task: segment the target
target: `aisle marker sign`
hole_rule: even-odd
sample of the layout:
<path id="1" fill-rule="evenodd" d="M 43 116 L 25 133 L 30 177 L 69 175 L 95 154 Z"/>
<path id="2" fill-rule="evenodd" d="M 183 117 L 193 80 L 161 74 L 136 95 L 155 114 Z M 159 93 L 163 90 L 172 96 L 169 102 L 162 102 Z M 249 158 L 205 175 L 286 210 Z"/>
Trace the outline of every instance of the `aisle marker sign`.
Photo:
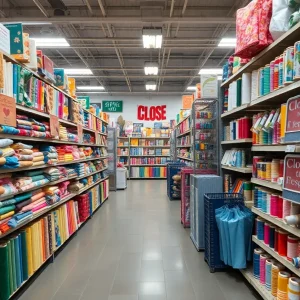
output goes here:
<path id="1" fill-rule="evenodd" d="M 289 200 L 300 203 L 300 156 L 298 155 L 297 155 L 290 154 L 285 156 L 284 163 L 284 171 L 283 192 L 283 198 Z"/>
<path id="2" fill-rule="evenodd" d="M 109 113 L 118 112 L 123 112 L 123 101 L 121 100 L 103 100 L 102 103 L 102 112 L 111 112 Z"/>
<path id="3" fill-rule="evenodd" d="M 59 137 L 59 118 L 57 116 L 50 114 L 50 133 L 53 138 L 58 139 Z"/>
<path id="4" fill-rule="evenodd" d="M 299 141 L 300 137 L 300 96 L 295 96 L 297 97 L 290 98 L 287 102 L 286 115 L 285 134 L 284 141 L 287 142 L 295 142 Z"/>
<path id="5" fill-rule="evenodd" d="M 16 121 L 16 103 L 14 98 L 1 94 L 0 95 L 0 123 L 1 125 L 5 125 L 15 127 L 17 126 Z"/>

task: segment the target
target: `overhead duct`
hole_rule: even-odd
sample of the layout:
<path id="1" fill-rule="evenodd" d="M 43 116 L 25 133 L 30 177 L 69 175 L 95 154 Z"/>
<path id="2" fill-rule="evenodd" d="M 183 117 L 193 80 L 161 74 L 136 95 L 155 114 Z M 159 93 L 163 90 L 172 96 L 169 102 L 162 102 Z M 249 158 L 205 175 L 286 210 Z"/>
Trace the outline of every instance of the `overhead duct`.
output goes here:
<path id="1" fill-rule="evenodd" d="M 54 11 L 54 16 L 65 16 L 65 12 L 67 11 L 67 8 L 64 3 L 60 0 L 48 0 L 49 4 L 50 4 Z"/>

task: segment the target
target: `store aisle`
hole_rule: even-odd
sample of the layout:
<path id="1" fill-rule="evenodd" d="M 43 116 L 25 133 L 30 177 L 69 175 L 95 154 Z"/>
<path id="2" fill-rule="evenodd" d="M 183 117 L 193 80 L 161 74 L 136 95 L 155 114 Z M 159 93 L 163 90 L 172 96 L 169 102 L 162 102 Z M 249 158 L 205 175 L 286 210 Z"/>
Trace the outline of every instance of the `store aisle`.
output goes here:
<path id="1" fill-rule="evenodd" d="M 166 195 L 166 181 L 149 181 L 130 181 L 128 189 L 124 191 L 111 192 L 108 201 L 65 247 L 57 257 L 25 292 L 19 299 L 24 300 L 124 300 L 231 300 L 245 300 L 260 299 L 247 286 L 238 272 L 229 273 L 210 273 L 206 264 L 203 259 L 203 254 L 196 251 L 189 237 L 189 231 L 183 229 L 179 221 L 180 207 L 180 201 L 170 202 Z"/>

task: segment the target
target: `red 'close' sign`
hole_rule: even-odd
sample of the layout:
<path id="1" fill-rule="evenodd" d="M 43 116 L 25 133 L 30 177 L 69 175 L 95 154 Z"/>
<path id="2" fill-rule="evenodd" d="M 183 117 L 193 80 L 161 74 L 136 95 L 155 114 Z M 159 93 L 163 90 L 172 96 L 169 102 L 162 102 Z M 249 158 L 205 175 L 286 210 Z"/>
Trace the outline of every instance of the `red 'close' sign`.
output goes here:
<path id="1" fill-rule="evenodd" d="M 300 97 L 298 96 L 288 100 L 287 104 L 287 108 L 286 127 L 286 132 L 295 132 L 300 131 Z"/>
<path id="2" fill-rule="evenodd" d="M 137 115 L 137 119 L 140 120 L 151 121 L 155 121 L 166 120 L 166 105 L 152 106 L 146 106 L 140 105 L 138 106 Z"/>
<path id="3" fill-rule="evenodd" d="M 300 193 L 300 156 L 292 155 L 288 155 L 285 157 L 284 168 L 284 189 L 285 189 L 299 193 Z"/>

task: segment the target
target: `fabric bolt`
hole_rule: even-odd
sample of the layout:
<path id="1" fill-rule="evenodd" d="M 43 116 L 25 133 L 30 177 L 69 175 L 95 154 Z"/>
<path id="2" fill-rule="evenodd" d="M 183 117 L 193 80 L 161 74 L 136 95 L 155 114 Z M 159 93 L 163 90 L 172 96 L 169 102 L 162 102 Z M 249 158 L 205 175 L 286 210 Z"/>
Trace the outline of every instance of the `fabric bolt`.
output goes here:
<path id="1" fill-rule="evenodd" d="M 32 202 L 34 202 L 40 199 L 41 197 L 42 199 L 45 195 L 45 193 L 43 192 L 39 192 L 39 193 L 34 195 L 34 196 L 31 197 Z"/>
<path id="2" fill-rule="evenodd" d="M 34 156 L 33 159 L 34 164 L 36 162 L 38 162 L 43 161 L 44 163 L 44 156 Z"/>
<path id="3" fill-rule="evenodd" d="M 41 204 L 39 203 L 43 203 L 46 199 L 47 198 L 43 197 L 39 199 L 33 203 L 31 203 L 21 208 L 21 211 L 24 212 L 32 210 L 35 206 Z"/>
<path id="4" fill-rule="evenodd" d="M 33 137 L 42 138 L 46 138 L 47 136 L 46 132 L 42 132 L 33 130 L 31 132 L 31 136 Z"/>
<path id="5" fill-rule="evenodd" d="M 5 148 L 13 144 L 13 140 L 9 139 L 0 139 L 0 148 Z"/>
<path id="6" fill-rule="evenodd" d="M 45 176 L 43 175 L 35 175 L 31 177 L 32 181 L 33 182 L 45 179 Z"/>
<path id="7" fill-rule="evenodd" d="M 17 195 L 13 198 L 16 199 L 17 202 L 20 202 L 27 199 L 31 198 L 33 194 L 31 193 L 33 192 L 28 192 L 24 193 L 20 194 L 22 195 Z"/>
<path id="8" fill-rule="evenodd" d="M 33 124 L 29 121 L 20 119 L 17 119 L 17 125 L 25 125 L 30 126 Z"/>
<path id="9" fill-rule="evenodd" d="M 0 207 L 3 207 L 15 204 L 18 202 L 13 198 L 11 199 L 9 199 L 4 201 L 0 201 Z"/>
<path id="10" fill-rule="evenodd" d="M 13 149 L 9 147 L 4 147 L 6 148 L 1 148 L 3 158 L 4 157 L 13 156 L 15 153 L 14 149 Z"/>
<path id="11" fill-rule="evenodd" d="M 0 209 L 0 215 L 3 215 L 7 213 L 15 210 L 15 205 L 8 205 L 10 206 L 2 207 Z"/>
<path id="12" fill-rule="evenodd" d="M 31 177 L 39 175 L 43 175 L 44 171 L 45 170 L 37 170 L 35 171 L 27 171 L 26 170 L 25 175 Z"/>
<path id="13" fill-rule="evenodd" d="M 19 130 L 13 127 L 4 125 L 0 125 L 0 133 L 7 134 L 17 135 L 19 132 Z"/>
<path id="14" fill-rule="evenodd" d="M 31 149 L 16 149 L 15 152 L 20 155 L 28 155 L 32 156 L 33 152 Z"/>
<path id="15" fill-rule="evenodd" d="M 11 218 L 12 217 L 7 217 L 9 218 L 3 219 L 0 221 L 0 226 L 3 224 L 8 222 Z"/>
<path id="16" fill-rule="evenodd" d="M 17 125 L 18 130 L 19 129 L 32 130 L 32 127 L 28 125 Z"/>
<path id="17" fill-rule="evenodd" d="M 16 133 L 17 135 L 22 136 L 26 136 L 30 137 L 31 135 L 31 130 L 22 129 L 18 129 L 18 133 Z"/>
<path id="18" fill-rule="evenodd" d="M 33 161 L 19 161 L 19 167 L 21 168 L 25 167 L 29 167 L 33 166 Z"/>
<path id="19" fill-rule="evenodd" d="M 4 157 L 0 157 L 0 166 L 4 165 L 6 162 L 6 158 Z"/>
<path id="20" fill-rule="evenodd" d="M 44 156 L 43 153 L 44 152 L 41 152 L 37 151 L 39 152 L 35 152 L 31 155 L 33 155 L 33 157 L 37 157 Z"/>
<path id="21" fill-rule="evenodd" d="M 17 157 L 6 157 L 6 163 L 0 167 L 0 169 L 11 169 L 18 168 L 20 166 L 19 159 L 18 161 Z"/>
<path id="22" fill-rule="evenodd" d="M 16 178 L 14 181 L 15 186 L 18 188 L 28 185 L 32 183 L 32 178 L 30 177 L 22 177 L 20 178 Z"/>
<path id="23" fill-rule="evenodd" d="M 15 215 L 8 221 L 8 225 L 13 228 L 17 227 L 20 224 L 24 222 L 32 217 L 32 213 L 31 211 L 27 211 L 29 212 L 19 213 Z"/>
<path id="24" fill-rule="evenodd" d="M 15 150 L 23 150 L 25 149 L 30 150 L 34 147 L 31 145 L 26 144 L 19 142 L 14 144 L 10 147 L 13 148 Z M 30 153 L 23 153 L 26 154 L 32 154 L 32 152 L 28 152 Z"/>
<path id="25" fill-rule="evenodd" d="M 43 209 L 45 209 L 48 205 L 46 201 L 44 202 L 43 202 L 38 205 L 32 209 L 33 214 L 34 213 L 37 213 Z"/>
<path id="26" fill-rule="evenodd" d="M 2 215 L 0 215 L 0 220 L 6 219 L 7 218 L 13 216 L 15 212 L 13 211 L 11 211 Z"/>
<path id="27" fill-rule="evenodd" d="M 36 161 L 38 162 L 33 162 L 33 166 L 39 166 L 44 165 L 44 161 Z"/>
<path id="28" fill-rule="evenodd" d="M 31 126 L 34 131 L 36 131 L 45 132 L 46 130 L 45 126 L 35 125 L 33 125 Z"/>
<path id="29" fill-rule="evenodd" d="M 17 119 L 22 120 L 28 120 L 29 118 L 27 116 L 23 115 L 18 115 L 17 113 L 16 117 Z"/>
<path id="30" fill-rule="evenodd" d="M 33 160 L 33 156 L 31 155 L 16 154 L 16 158 L 17 157 L 19 161 L 31 161 Z"/>
<path id="31" fill-rule="evenodd" d="M 24 191 L 37 187 L 44 185 L 50 182 L 49 181 L 49 180 L 45 178 L 46 179 L 39 180 L 31 183 L 31 184 L 21 188 L 22 191 Z"/>
<path id="32" fill-rule="evenodd" d="M 19 211 L 24 207 L 30 204 L 31 202 L 32 204 L 32 200 L 30 199 L 23 201 L 17 204 L 16 205 L 16 211 Z"/>

